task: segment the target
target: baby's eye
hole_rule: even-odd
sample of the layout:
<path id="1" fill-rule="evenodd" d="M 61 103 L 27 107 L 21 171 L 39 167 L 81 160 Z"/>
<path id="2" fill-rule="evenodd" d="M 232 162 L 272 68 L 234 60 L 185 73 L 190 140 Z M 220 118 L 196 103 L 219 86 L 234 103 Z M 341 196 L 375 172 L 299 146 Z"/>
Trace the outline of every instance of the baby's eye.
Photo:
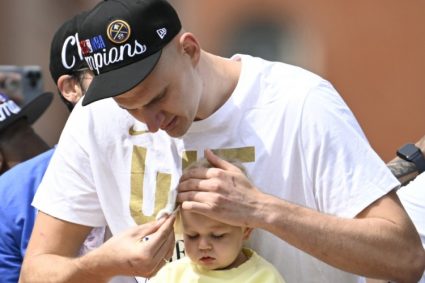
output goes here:
<path id="1" fill-rule="evenodd" d="M 200 235 L 196 234 L 192 235 L 186 234 L 186 237 L 189 239 L 195 239 Z"/>
<path id="2" fill-rule="evenodd" d="M 219 239 L 223 238 L 225 234 L 212 234 L 211 237 L 215 239 Z"/>

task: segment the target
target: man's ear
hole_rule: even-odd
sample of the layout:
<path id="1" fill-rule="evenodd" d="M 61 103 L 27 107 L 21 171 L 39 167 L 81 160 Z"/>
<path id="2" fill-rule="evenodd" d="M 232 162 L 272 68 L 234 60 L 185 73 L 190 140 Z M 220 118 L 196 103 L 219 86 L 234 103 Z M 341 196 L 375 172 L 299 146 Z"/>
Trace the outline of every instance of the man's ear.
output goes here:
<path id="1" fill-rule="evenodd" d="M 243 232 L 244 235 L 243 240 L 248 240 L 253 230 L 253 228 L 247 227 L 245 227 Z"/>
<path id="2" fill-rule="evenodd" d="M 196 65 L 199 61 L 201 52 L 201 48 L 199 43 L 196 38 L 192 33 L 186 32 L 181 35 L 181 36 L 179 40 L 180 45 L 181 45 L 184 52 L 185 53 L 189 55 L 191 59 L 193 64 Z"/>
<path id="3" fill-rule="evenodd" d="M 74 104 L 76 104 L 80 98 L 81 96 L 82 91 L 76 79 L 69 75 L 63 75 L 61 76 L 60 76 L 57 82 L 57 86 L 63 97 L 70 102 Z"/>

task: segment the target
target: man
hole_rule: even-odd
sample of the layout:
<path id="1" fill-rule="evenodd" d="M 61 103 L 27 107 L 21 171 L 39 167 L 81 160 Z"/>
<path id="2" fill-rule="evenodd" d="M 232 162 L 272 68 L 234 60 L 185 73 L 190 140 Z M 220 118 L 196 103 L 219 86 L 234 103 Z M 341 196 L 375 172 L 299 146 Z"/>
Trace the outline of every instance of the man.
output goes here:
<path id="1" fill-rule="evenodd" d="M 425 253 L 418 249 L 421 241 L 410 220 L 402 208 L 394 191 L 400 185 L 371 148 L 352 114 L 332 86 L 321 78 L 304 70 L 281 63 L 274 63 L 244 55 L 237 55 L 228 60 L 202 50 L 195 36 L 183 30 L 176 12 L 165 0 L 111 0 L 99 3 L 87 16 L 81 27 L 80 44 L 87 63 L 96 75 L 83 101 L 83 105 L 100 100 L 86 107 L 77 107 L 69 119 L 49 168 L 33 203 L 40 210 L 25 260 L 22 276 L 23 282 L 34 282 L 50 277 L 52 282 L 74 282 L 83 278 L 87 282 L 105 282 L 115 274 L 151 276 L 164 264 L 164 256 L 170 249 L 169 223 L 174 218 L 150 222 L 165 204 L 168 191 L 178 186 L 181 209 L 196 212 L 232 225 L 264 229 L 253 235 L 254 249 L 275 265 L 288 282 L 360 282 L 364 280 L 355 274 L 395 280 L 401 282 L 413 282 L 418 279 L 425 264 Z M 206 151 L 206 158 L 219 169 L 193 169 L 181 177 L 182 169 L 202 155 L 207 147 L 245 163 L 253 182 L 234 174 L 227 165 L 210 151 Z M 107 224 L 114 235 L 108 242 L 85 256 L 72 258 L 88 227 Z M 126 115 L 125 110 L 141 122 L 136 123 Z M 142 229 L 136 224 L 145 224 L 153 227 Z M 150 241 L 140 241 L 148 235 Z"/>
<path id="2" fill-rule="evenodd" d="M 52 98 L 52 93 L 40 97 L 19 112 L 13 111 L 19 108 L 10 101 L 2 104 L 8 107 L 10 116 L 2 122 L 1 127 L 9 127 L 0 138 L 10 142 L 14 140 L 15 152 L 22 154 L 33 150 L 34 154 L 28 155 L 28 160 L 14 167 L 0 177 L 0 199 L 2 204 L 0 208 L 0 228 L 2 236 L 0 240 L 0 272 L 3 283 L 17 283 L 21 266 L 35 219 L 36 211 L 31 205 L 33 197 L 43 176 L 54 150 L 47 146 L 39 146 L 38 144 L 45 145 L 44 141 L 32 131 L 29 125 L 43 112 Z M 57 31 L 52 41 L 51 50 L 50 70 L 53 79 L 57 84 L 61 98 L 68 103 L 70 110 L 84 93 L 92 79 L 92 74 L 78 53 L 78 45 L 77 26 L 83 14 L 64 23 Z M 104 228 L 96 228 L 81 249 L 82 253 L 103 242 Z M 9 149 L 6 161 L 11 162 L 12 158 Z M 6 126 L 2 123 L 10 123 L 12 119 L 16 121 L 13 125 Z M 19 116 L 24 117 L 29 117 L 28 121 L 24 119 L 17 120 Z"/>

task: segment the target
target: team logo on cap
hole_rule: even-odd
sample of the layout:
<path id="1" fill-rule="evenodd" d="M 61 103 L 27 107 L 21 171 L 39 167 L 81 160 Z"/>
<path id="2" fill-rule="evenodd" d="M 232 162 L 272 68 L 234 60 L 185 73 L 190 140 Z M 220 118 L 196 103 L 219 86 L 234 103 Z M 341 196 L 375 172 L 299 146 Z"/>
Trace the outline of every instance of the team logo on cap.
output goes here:
<path id="1" fill-rule="evenodd" d="M 19 113 L 21 109 L 15 102 L 5 95 L 1 93 L 0 94 L 0 122 L 2 122 L 12 115 L 15 115 Z"/>
<path id="2" fill-rule="evenodd" d="M 131 32 L 131 31 L 130 27 L 128 23 L 122 20 L 115 20 L 108 25 L 107 31 L 107 35 L 110 41 L 115 42 L 113 43 L 120 44 L 125 42 L 129 39 Z"/>

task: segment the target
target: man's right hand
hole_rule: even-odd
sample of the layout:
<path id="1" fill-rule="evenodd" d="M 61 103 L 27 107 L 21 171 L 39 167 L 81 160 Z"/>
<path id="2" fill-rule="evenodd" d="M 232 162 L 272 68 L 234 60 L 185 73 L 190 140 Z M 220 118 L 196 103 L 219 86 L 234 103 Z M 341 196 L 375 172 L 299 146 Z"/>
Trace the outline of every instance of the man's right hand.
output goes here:
<path id="1" fill-rule="evenodd" d="M 60 220 L 40 211 L 37 216 L 22 268 L 19 282 L 23 283 L 34 282 L 57 282 L 96 283 L 107 282 L 111 278 L 118 275 L 149 277 L 155 274 L 165 263 L 165 259 L 169 259 L 172 255 L 174 244 L 174 237 L 173 224 L 175 219 L 174 215 L 157 221 L 148 223 L 131 228 L 111 238 L 98 248 L 80 257 L 77 257 L 78 251 L 92 228 Z M 142 240 L 147 236 L 149 240 Z"/>
<path id="2" fill-rule="evenodd" d="M 99 248 L 86 257 L 82 258 L 79 263 L 83 269 L 85 265 L 90 265 L 90 261 L 95 260 L 98 264 L 106 267 L 106 272 L 111 274 L 111 276 L 120 275 L 149 277 L 153 276 L 166 262 L 172 255 L 175 241 L 173 227 L 175 216 L 170 216 L 159 220 L 134 227 L 120 234 L 111 238 Z"/>

